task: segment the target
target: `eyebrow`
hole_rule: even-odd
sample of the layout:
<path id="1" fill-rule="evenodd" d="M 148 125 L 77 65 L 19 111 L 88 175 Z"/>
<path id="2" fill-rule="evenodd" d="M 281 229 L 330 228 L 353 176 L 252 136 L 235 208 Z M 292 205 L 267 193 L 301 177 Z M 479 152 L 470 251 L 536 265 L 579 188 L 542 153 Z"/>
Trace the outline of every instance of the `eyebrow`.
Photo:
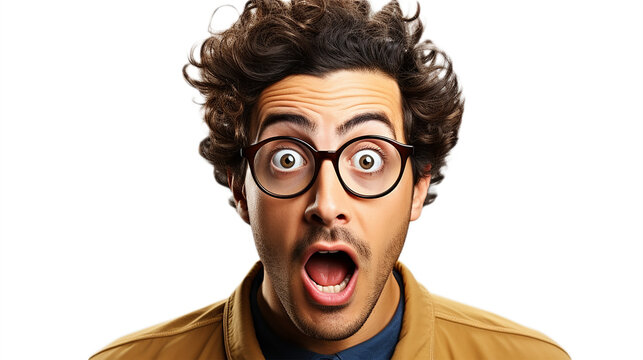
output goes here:
<path id="1" fill-rule="evenodd" d="M 275 124 L 284 122 L 294 124 L 303 128 L 309 132 L 315 132 L 317 128 L 316 124 L 304 116 L 296 114 L 280 113 L 276 114 L 272 114 L 267 116 L 261 124 L 258 133 L 258 138 L 266 128 Z M 395 131 L 391 121 L 384 113 L 378 112 L 371 113 L 367 113 L 359 114 L 351 118 L 336 128 L 336 135 L 343 135 L 358 126 L 369 121 L 378 121 L 385 124 L 390 130 L 392 135 L 395 136 Z"/>
<path id="2" fill-rule="evenodd" d="M 390 130 L 392 135 L 395 136 L 395 131 L 393 127 L 392 123 L 388 117 L 385 114 L 378 112 L 374 113 L 366 113 L 355 116 L 349 120 L 345 122 L 336 129 L 336 133 L 339 135 L 343 135 L 352 129 L 359 125 L 372 120 L 378 121 L 384 123 Z"/>
<path id="3" fill-rule="evenodd" d="M 294 124 L 304 128 L 310 132 L 315 132 L 317 127 L 315 123 L 303 116 L 295 114 L 279 113 L 281 114 L 272 114 L 267 116 L 261 124 L 259 131 L 257 136 L 259 137 L 264 130 L 268 127 L 277 123 L 285 122 Z"/>

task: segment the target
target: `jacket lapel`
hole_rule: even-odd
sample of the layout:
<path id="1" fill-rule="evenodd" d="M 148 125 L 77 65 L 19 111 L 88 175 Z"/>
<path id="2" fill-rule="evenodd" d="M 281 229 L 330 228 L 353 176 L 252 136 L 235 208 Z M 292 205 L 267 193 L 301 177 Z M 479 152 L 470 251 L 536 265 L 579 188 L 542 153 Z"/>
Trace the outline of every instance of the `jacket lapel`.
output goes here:
<path id="1" fill-rule="evenodd" d="M 417 281 L 406 267 L 398 261 L 395 267 L 402 276 L 404 286 L 405 306 L 400 337 L 394 353 L 392 359 L 433 359 L 434 324 L 435 320 L 433 303 L 429 292 L 421 285 Z"/>
<path id="2" fill-rule="evenodd" d="M 232 360 L 251 359 L 265 359 L 256 338 L 252 317 L 250 302 L 250 294 L 252 282 L 255 277 L 262 268 L 261 262 L 257 262 L 238 288 L 234 292 L 229 298 L 224 309 L 223 318 L 223 331 L 225 350 L 228 358 Z"/>

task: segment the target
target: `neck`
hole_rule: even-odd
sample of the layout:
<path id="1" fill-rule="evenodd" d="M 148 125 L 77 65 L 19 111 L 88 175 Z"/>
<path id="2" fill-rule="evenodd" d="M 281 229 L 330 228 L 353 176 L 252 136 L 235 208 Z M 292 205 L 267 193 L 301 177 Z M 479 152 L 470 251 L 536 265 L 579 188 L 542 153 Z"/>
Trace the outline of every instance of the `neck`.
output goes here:
<path id="1" fill-rule="evenodd" d="M 391 320 L 397 308 L 401 291 L 394 276 L 390 273 L 382 291 L 372 311 L 363 325 L 356 333 L 343 340 L 321 340 L 304 335 L 291 321 L 281 303 L 272 290 L 270 280 L 264 272 L 264 280 L 258 290 L 257 299 L 261 314 L 271 328 L 283 338 L 300 347 L 321 354 L 333 354 L 359 344 L 371 338 L 381 331 Z"/>

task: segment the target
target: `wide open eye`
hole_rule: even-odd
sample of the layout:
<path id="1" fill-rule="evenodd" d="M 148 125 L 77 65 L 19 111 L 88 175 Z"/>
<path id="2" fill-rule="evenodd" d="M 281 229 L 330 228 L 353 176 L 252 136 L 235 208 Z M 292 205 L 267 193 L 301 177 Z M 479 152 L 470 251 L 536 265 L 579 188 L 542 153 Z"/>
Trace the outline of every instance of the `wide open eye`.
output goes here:
<path id="1" fill-rule="evenodd" d="M 356 169 L 361 172 L 370 173 L 378 171 L 383 165 L 383 160 L 381 155 L 377 151 L 369 149 L 364 149 L 357 152 L 352 156 L 351 161 L 351 165 Z"/>
<path id="2" fill-rule="evenodd" d="M 273 154 L 271 162 L 278 170 L 287 172 L 289 171 L 293 171 L 297 169 L 305 164 L 304 157 L 296 151 L 292 149 L 280 149 Z"/>

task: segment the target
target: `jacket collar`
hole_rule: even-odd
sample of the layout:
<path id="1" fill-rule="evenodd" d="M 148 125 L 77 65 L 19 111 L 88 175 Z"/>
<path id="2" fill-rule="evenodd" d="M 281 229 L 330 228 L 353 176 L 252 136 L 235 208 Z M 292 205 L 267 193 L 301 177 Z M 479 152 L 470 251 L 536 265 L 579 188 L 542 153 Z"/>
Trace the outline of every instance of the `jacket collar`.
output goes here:
<path id="1" fill-rule="evenodd" d="M 434 308 L 430 295 L 426 289 L 417 282 L 409 270 L 398 261 L 394 268 L 401 274 L 404 286 L 405 308 L 399 340 L 392 359 L 405 359 L 416 358 L 433 359 L 434 317 Z M 259 271 L 263 271 L 262 263 L 257 262 L 240 285 L 228 299 L 224 308 L 223 319 L 223 331 L 225 351 L 229 359 L 264 359 L 256 337 L 250 307 L 250 295 L 252 282 Z"/>
<path id="2" fill-rule="evenodd" d="M 433 359 L 433 341 L 435 332 L 434 327 L 435 320 L 434 307 L 431 296 L 427 290 L 421 285 L 417 281 L 411 273 L 402 263 L 398 261 L 395 266 L 396 270 L 400 273 L 404 284 L 405 308 L 399 340 L 394 353 L 392 359 Z"/>
<path id="3" fill-rule="evenodd" d="M 262 263 L 257 262 L 245 278 L 241 284 L 228 299 L 224 308 L 222 325 L 223 327 L 224 345 L 226 354 L 229 359 L 264 359 L 263 355 L 255 335 L 255 331 L 250 308 L 250 296 L 252 281 L 259 271 L 263 271 Z"/>

